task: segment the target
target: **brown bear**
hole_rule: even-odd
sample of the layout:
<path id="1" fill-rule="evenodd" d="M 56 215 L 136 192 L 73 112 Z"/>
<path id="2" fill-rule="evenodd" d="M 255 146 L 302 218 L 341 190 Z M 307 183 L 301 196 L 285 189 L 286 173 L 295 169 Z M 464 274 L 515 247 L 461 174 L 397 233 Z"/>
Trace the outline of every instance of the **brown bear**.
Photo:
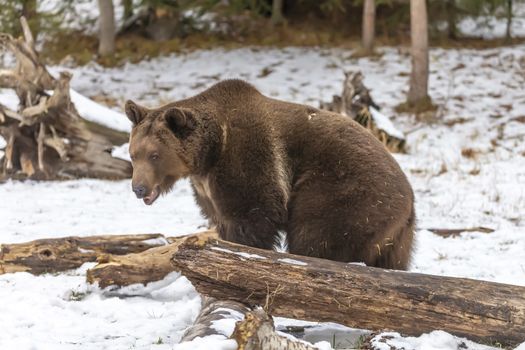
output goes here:
<path id="1" fill-rule="evenodd" d="M 129 147 L 133 168 L 132 191 L 149 206 L 162 194 L 169 191 L 177 180 L 187 177 L 191 180 L 196 200 L 203 214 L 217 229 L 222 239 L 259 248 L 271 249 L 280 232 L 285 232 L 290 253 L 347 262 L 363 262 L 370 266 L 398 269 L 406 269 L 410 259 L 415 221 L 413 191 L 403 172 L 384 146 L 365 129 L 349 118 L 304 105 L 285 102 L 266 97 L 248 83 L 240 80 L 225 80 L 195 96 L 154 109 L 146 109 L 129 100 L 124 108 L 133 125 Z"/>

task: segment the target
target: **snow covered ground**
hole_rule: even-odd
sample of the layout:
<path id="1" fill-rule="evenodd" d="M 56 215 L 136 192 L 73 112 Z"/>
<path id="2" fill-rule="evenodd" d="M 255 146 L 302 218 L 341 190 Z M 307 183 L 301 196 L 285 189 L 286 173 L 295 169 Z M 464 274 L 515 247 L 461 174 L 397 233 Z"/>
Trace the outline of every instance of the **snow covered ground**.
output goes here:
<path id="1" fill-rule="evenodd" d="M 431 50 L 430 95 L 440 107 L 437 119 L 423 124 L 408 115 L 399 115 L 391 119 L 407 136 L 408 154 L 395 155 L 414 186 L 419 229 L 411 271 L 488 280 L 525 286 L 525 46 L 484 50 Z M 69 273 L 36 277 L 24 273 L 0 275 L 0 349 L 235 349 L 235 344 L 224 336 L 201 339 L 185 344 L 177 344 L 184 330 L 198 313 L 200 298 L 186 279 L 175 276 L 130 298 L 111 296 L 85 284 L 85 267 Z M 393 107 L 405 99 L 411 62 L 404 49 L 382 48 L 382 57 L 353 59 L 348 51 L 312 48 L 246 49 L 229 51 L 217 49 L 170 56 L 112 69 L 105 69 L 95 64 L 66 70 L 73 72 L 72 88 L 86 96 L 106 96 L 116 99 L 122 105 L 127 98 L 152 106 L 192 95 L 220 79 L 237 77 L 248 80 L 267 95 L 286 100 L 317 105 L 342 89 L 343 70 L 361 69 L 376 101 L 386 115 L 394 116 Z M 132 196 L 129 181 L 76 180 L 63 182 L 10 182 L 0 185 L 0 242 L 9 243 L 58 236 L 155 232 L 178 235 L 203 229 L 205 224 L 194 202 L 187 182 L 178 183 L 175 190 L 148 208 Z M 433 332 L 417 338 L 393 338 L 407 349 L 456 349 L 462 341 L 443 332 Z M 493 233 L 472 232 L 446 238 L 430 233 L 429 228 L 470 228 L 479 226 L 491 228 Z M 117 118 L 122 116 L 94 110 L 87 105 L 86 111 L 93 118 L 126 128 Z M 0 90 L 0 102 L 13 104 L 13 95 Z M 467 343 L 472 350 L 485 348 Z M 53 67 L 55 73 L 67 68 Z M 292 322 L 280 319 L 278 325 Z M 233 321 L 223 330 L 230 331 Z"/>

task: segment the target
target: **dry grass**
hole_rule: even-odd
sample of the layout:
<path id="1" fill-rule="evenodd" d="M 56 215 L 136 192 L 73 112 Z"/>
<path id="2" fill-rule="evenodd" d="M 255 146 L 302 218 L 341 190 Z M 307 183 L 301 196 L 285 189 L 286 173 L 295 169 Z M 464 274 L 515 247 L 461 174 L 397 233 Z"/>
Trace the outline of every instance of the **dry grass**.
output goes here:
<path id="1" fill-rule="evenodd" d="M 466 158 L 471 159 L 475 159 L 478 153 L 479 152 L 471 148 L 463 148 L 461 151 L 461 155 Z"/>

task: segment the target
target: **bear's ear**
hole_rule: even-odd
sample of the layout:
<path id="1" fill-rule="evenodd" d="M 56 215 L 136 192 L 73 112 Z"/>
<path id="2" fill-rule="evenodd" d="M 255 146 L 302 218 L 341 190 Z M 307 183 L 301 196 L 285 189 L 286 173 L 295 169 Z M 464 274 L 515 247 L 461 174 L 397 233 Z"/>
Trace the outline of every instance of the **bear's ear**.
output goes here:
<path id="1" fill-rule="evenodd" d="M 196 120 L 194 114 L 191 110 L 184 108 L 171 107 L 164 112 L 164 117 L 166 121 L 168 127 L 174 135 L 180 138 L 186 138 L 196 127 Z"/>
<path id="2" fill-rule="evenodd" d="M 125 105 L 125 112 L 128 118 L 133 124 L 133 126 L 135 126 L 139 124 L 144 118 L 146 114 L 146 112 L 145 108 L 138 105 L 132 101 L 128 100 Z"/>

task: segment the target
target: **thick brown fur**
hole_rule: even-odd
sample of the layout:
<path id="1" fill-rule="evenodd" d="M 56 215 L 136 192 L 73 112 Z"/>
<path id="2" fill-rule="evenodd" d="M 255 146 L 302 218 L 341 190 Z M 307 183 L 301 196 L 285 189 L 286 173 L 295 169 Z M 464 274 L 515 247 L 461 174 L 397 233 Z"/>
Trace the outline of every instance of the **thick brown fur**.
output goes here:
<path id="1" fill-rule="evenodd" d="M 406 269 L 410 259 L 415 221 L 413 192 L 403 172 L 384 146 L 365 129 L 349 118 L 303 105 L 289 103 L 265 97 L 249 84 L 239 80 L 227 80 L 219 83 L 198 95 L 154 109 L 147 109 L 128 101 L 126 111 L 134 126 L 130 142 L 130 152 L 133 157 L 133 185 L 142 185 L 150 192 L 156 187 L 166 193 L 177 179 L 184 177 L 191 179 L 197 202 L 212 225 L 216 225 L 223 239 L 260 248 L 272 249 L 279 231 L 286 231 L 290 253 L 324 258 L 346 262 L 354 261 L 385 268 Z"/>

